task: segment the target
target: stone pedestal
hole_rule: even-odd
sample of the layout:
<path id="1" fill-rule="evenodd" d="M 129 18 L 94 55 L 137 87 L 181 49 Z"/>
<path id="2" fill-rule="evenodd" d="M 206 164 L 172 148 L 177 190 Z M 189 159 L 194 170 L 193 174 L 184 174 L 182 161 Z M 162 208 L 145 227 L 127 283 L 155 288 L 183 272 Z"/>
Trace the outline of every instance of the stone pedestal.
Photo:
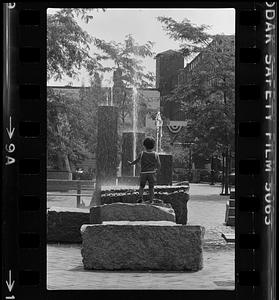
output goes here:
<path id="1" fill-rule="evenodd" d="M 148 204 L 143 204 L 121 203 L 115 203 L 111 204 L 103 205 L 99 206 L 95 206 L 90 209 L 90 223 L 95 224 L 100 224 L 107 221 L 168 221 L 175 222 L 175 214 L 173 209 L 168 207 L 157 206 Z"/>
<path id="2" fill-rule="evenodd" d="M 118 108 L 114 106 L 98 106 L 98 122 L 97 139 L 96 162 L 96 186 L 111 185 L 116 185 L 117 169 L 117 147 L 118 139 L 117 128 L 118 112 Z"/>
<path id="3" fill-rule="evenodd" d="M 122 162 L 121 173 L 121 177 L 126 177 L 133 176 L 133 166 L 128 165 L 128 161 L 133 161 L 133 147 L 134 133 L 132 132 L 123 132 L 122 137 Z M 136 155 L 138 155 L 143 149 L 143 142 L 145 138 L 145 133 L 140 132 L 136 132 Z M 136 176 L 138 176 L 140 172 L 140 164 L 136 164 Z"/>
<path id="4" fill-rule="evenodd" d="M 148 270 L 173 271 L 197 271 L 203 268 L 203 252 L 202 248 L 204 233 L 204 228 L 200 226 L 188 226 L 178 225 L 172 222 L 133 222 L 123 221 L 121 222 L 108 222 L 98 225 L 83 225 L 81 229 L 82 239 L 82 248 L 81 252 L 85 269 L 90 270 L 135 270 L 139 271 Z"/>
<path id="5" fill-rule="evenodd" d="M 172 155 L 168 154 L 159 154 L 160 159 L 161 163 L 161 168 L 157 175 L 157 185 L 172 185 L 172 175 L 173 169 L 172 164 L 173 162 Z"/>

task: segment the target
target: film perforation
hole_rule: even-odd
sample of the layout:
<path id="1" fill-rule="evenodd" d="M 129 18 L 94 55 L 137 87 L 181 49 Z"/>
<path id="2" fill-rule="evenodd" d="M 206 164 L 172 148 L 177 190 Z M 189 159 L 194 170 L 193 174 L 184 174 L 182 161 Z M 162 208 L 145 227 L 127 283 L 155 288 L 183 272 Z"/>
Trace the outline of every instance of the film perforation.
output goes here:
<path id="1" fill-rule="evenodd" d="M 19 12 L 19 24 L 23 26 L 39 26 L 40 24 L 40 12 L 39 10 L 31 9 L 24 9 Z"/>
<path id="2" fill-rule="evenodd" d="M 257 175 L 259 174 L 261 169 L 260 164 L 260 160 L 258 159 L 251 158 L 245 160 L 243 159 L 239 161 L 239 170 L 240 174 L 245 175 Z"/>
<path id="3" fill-rule="evenodd" d="M 240 248 L 245 249 L 256 249 L 260 247 L 260 239 L 259 235 L 254 233 L 249 233 L 251 234 L 241 234 L 239 237 L 239 244 Z"/>
<path id="4" fill-rule="evenodd" d="M 258 271 L 241 271 L 239 274 L 239 284 L 243 286 L 259 286 L 260 284 L 260 275 Z"/>
<path id="5" fill-rule="evenodd" d="M 260 122 L 250 121 L 246 122 L 241 122 L 239 125 L 239 136 L 243 138 L 248 138 L 250 137 L 255 138 L 260 136 L 261 134 L 261 126 Z"/>
<path id="6" fill-rule="evenodd" d="M 24 232 L 19 234 L 19 247 L 22 248 L 32 249 L 33 248 L 39 248 L 40 246 L 40 236 L 38 233 L 30 232 Z"/>
<path id="7" fill-rule="evenodd" d="M 20 174 L 31 175 L 36 175 L 40 174 L 40 159 L 36 159 L 32 158 L 33 159 L 27 158 L 23 159 L 22 158 L 19 162 L 19 172 Z"/>
<path id="8" fill-rule="evenodd" d="M 24 195 L 19 198 L 19 210 L 23 212 L 38 211 L 40 208 L 40 198 L 39 196 L 31 195 Z"/>
<path id="9" fill-rule="evenodd" d="M 41 99 L 40 89 L 40 85 L 28 84 L 26 84 L 22 85 L 22 83 L 19 87 L 19 97 L 23 100 L 37 100 Z"/>
<path id="10" fill-rule="evenodd" d="M 252 64 L 256 64 L 260 62 L 261 58 L 261 52 L 259 48 L 240 48 L 240 63 Z"/>
<path id="11" fill-rule="evenodd" d="M 245 26 L 256 26 L 260 24 L 261 20 L 261 16 L 259 11 L 257 10 L 248 10 L 244 11 L 241 11 L 240 13 L 240 17 L 239 22 L 240 20 L 240 25 Z"/>
<path id="12" fill-rule="evenodd" d="M 39 122 L 25 121 L 21 121 L 19 125 L 19 133 L 21 137 L 32 138 L 38 138 L 40 135 L 40 124 Z"/>
<path id="13" fill-rule="evenodd" d="M 239 210 L 238 215 L 239 221 L 238 219 L 239 225 L 239 234 L 248 234 L 252 232 L 253 232 L 254 228 L 253 220 L 253 216 L 251 211 L 240 211 Z"/>
<path id="14" fill-rule="evenodd" d="M 260 98 L 261 94 L 261 90 L 259 85 L 255 84 L 248 84 L 246 85 L 241 85 L 239 89 L 239 96 L 241 101 L 258 101 Z"/>
<path id="15" fill-rule="evenodd" d="M 40 282 L 40 272 L 35 270 L 25 269 L 19 271 L 19 284 L 22 286 L 38 286 Z"/>
<path id="16" fill-rule="evenodd" d="M 239 205 L 240 211 L 247 212 L 258 212 L 260 208 L 260 200 L 258 196 L 251 194 L 253 195 L 241 196 L 239 198 Z"/>
<path id="17" fill-rule="evenodd" d="M 36 63 L 40 63 L 41 56 L 40 53 L 40 48 L 24 47 L 20 48 L 19 49 L 19 58 L 21 63 L 29 63 L 31 64 Z"/>

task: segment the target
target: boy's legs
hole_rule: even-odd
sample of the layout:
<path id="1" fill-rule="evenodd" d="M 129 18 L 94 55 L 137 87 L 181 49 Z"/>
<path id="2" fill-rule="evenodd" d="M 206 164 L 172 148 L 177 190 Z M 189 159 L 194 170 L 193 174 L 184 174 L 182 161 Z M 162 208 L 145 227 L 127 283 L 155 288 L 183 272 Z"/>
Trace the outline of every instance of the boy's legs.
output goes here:
<path id="1" fill-rule="evenodd" d="M 140 181 L 139 194 L 139 198 L 138 203 L 143 202 L 143 196 L 144 188 L 146 183 L 146 179 L 147 179 L 145 175 L 146 174 L 140 174 Z"/>
<path id="2" fill-rule="evenodd" d="M 149 174 L 148 179 L 149 189 L 149 193 L 150 201 L 152 204 L 154 197 L 154 191 L 155 179 L 155 175 L 153 174 Z"/>

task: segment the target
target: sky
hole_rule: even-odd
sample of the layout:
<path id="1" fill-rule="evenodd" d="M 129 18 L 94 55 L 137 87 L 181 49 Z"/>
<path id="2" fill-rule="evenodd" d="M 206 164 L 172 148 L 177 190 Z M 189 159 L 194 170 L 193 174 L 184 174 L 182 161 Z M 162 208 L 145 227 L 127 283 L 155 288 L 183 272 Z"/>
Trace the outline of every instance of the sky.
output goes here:
<path id="1" fill-rule="evenodd" d="M 156 54 L 171 49 L 175 50 L 179 48 L 179 42 L 174 41 L 168 37 L 161 24 L 157 19 L 158 16 L 172 17 L 177 21 L 182 21 L 185 17 L 198 26 L 204 24 L 210 26 L 208 33 L 213 34 L 224 34 L 228 35 L 235 34 L 235 11 L 233 8 L 229 9 L 141 9 L 113 9 L 108 9 L 104 12 L 101 10 L 93 13 L 94 18 L 87 24 L 77 19 L 79 25 L 91 35 L 98 38 L 108 41 L 122 42 L 127 34 L 131 34 L 139 44 L 143 44 L 149 41 L 155 42 L 153 49 Z M 74 86 L 80 86 L 83 82 L 85 86 L 89 85 L 89 78 L 85 70 L 81 70 L 80 74 L 78 79 L 64 78 L 60 81 L 49 80 L 48 85 L 64 86 L 70 83 Z M 152 71 L 155 75 L 155 69 L 156 63 L 154 57 L 143 59 L 143 64 L 147 71 Z M 112 73 L 107 73 L 104 78 L 103 86 L 112 86 Z M 90 52 L 92 54 L 97 51 L 92 44 Z M 54 13 L 57 9 L 48 9 L 48 13 Z"/>

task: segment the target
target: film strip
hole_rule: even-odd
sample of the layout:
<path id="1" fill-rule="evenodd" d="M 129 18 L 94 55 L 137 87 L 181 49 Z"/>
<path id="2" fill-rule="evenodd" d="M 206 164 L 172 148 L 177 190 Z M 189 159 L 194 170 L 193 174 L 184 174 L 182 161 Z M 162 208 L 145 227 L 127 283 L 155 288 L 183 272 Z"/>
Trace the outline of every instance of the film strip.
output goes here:
<path id="1" fill-rule="evenodd" d="M 5 23 L 9 25 L 9 30 L 5 34 L 10 43 L 5 56 L 12 64 L 6 68 L 11 81 L 5 90 L 4 117 L 6 132 L 4 136 L 5 167 L 3 185 L 3 238 L 7 240 L 3 242 L 2 275 L 3 299 L 74 299 L 82 296 L 86 299 L 93 295 L 104 295 L 93 291 L 47 291 L 46 286 L 46 147 L 46 14 L 47 4 L 10 3 L 4 7 Z M 267 252 L 265 245 L 270 244 L 266 234 L 263 215 L 265 210 L 263 182 L 264 178 L 263 172 L 264 162 L 262 141 L 265 134 L 262 98 L 264 94 L 264 62 L 262 54 L 264 50 L 264 24 L 266 7 L 264 3 L 250 2 L 220 4 L 220 7 L 234 7 L 236 11 L 236 147 L 236 225 L 235 291 L 177 291 L 179 296 L 187 295 L 188 299 L 195 299 L 199 296 L 209 299 L 223 298 L 230 299 L 271 299 L 268 283 L 269 270 L 265 268 Z M 210 7 L 210 3 L 189 3 L 189 7 Z M 134 296 L 145 297 L 148 291 L 143 291 Z M 83 5 L 80 2 L 79 7 L 89 7 L 88 3 Z M 65 6 L 73 7 L 73 3 L 64 3 Z M 52 8 L 58 4 L 51 3 Z"/>

